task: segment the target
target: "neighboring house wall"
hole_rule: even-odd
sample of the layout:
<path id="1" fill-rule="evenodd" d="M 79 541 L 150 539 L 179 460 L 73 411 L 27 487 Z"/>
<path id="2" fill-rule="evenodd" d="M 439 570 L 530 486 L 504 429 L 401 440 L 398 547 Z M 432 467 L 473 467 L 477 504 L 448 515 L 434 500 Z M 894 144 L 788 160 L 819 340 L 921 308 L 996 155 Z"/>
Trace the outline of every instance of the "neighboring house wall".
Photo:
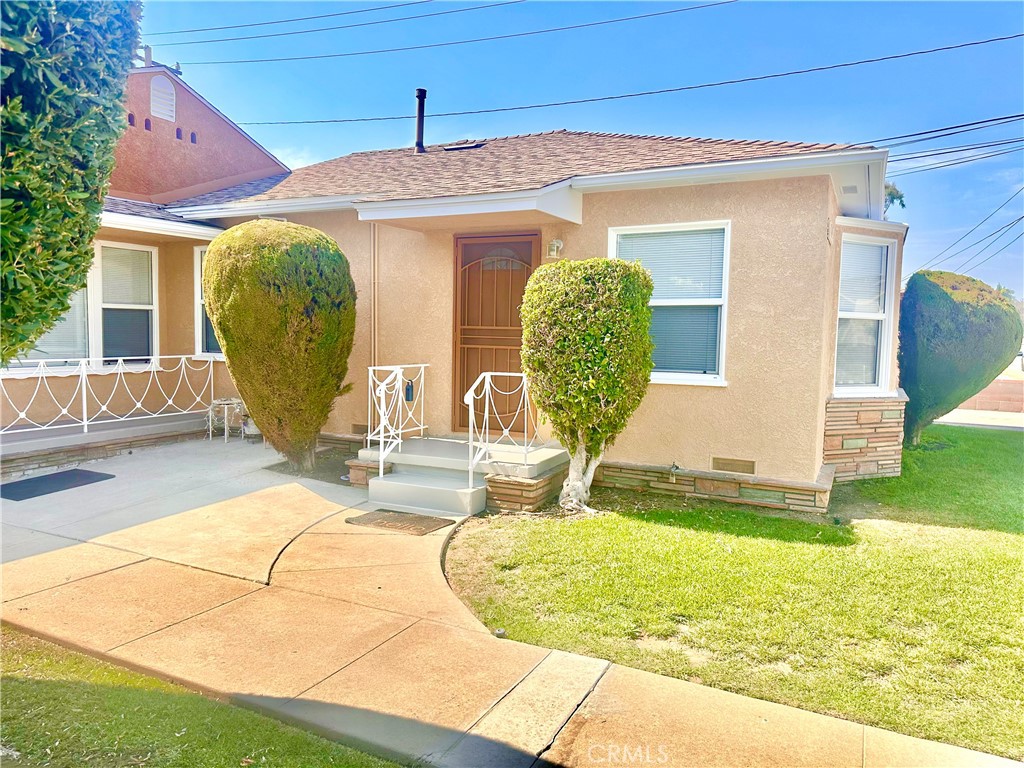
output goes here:
<path id="1" fill-rule="evenodd" d="M 126 111 L 135 124 L 129 124 L 117 146 L 109 194 L 116 197 L 162 203 L 286 172 L 286 168 L 171 73 L 162 68 L 147 68 L 129 73 L 126 91 Z M 151 87 L 154 77 L 174 88 L 173 119 L 154 115 L 151 108 Z"/>
<path id="2" fill-rule="evenodd" d="M 1018 413 L 1024 412 L 1024 372 L 1021 359 L 1017 356 L 1005 371 L 983 390 L 960 405 L 959 409 L 976 410 L 985 410 Z"/>
<path id="3" fill-rule="evenodd" d="M 170 370 L 158 375 L 165 394 L 153 388 L 145 405 L 157 408 L 166 403 L 168 394 L 175 393 L 174 402 L 184 409 L 194 406 L 194 395 L 181 385 L 179 372 L 173 368 L 177 363 L 166 358 L 195 355 L 194 316 L 194 249 L 207 243 L 198 240 L 172 239 L 145 233 L 101 227 L 96 238 L 97 243 L 109 242 L 156 249 L 157 261 L 155 308 L 158 331 L 154 353 L 163 359 L 162 366 Z M 27 412 L 29 418 L 42 422 L 61 416 L 57 403 L 70 402 L 76 416 L 79 403 L 75 398 L 78 376 L 46 378 L 54 397 L 32 396 L 39 380 L 35 378 L 6 378 L 4 386 L 14 404 L 19 408 L 32 401 L 33 405 Z M 93 375 L 95 393 L 102 398 L 110 397 L 107 407 L 111 413 L 122 414 L 132 411 L 134 403 L 123 387 L 115 387 L 116 374 Z M 215 397 L 234 396 L 236 390 L 223 361 L 214 361 L 213 366 Z M 135 394 L 144 392 L 150 375 L 127 373 L 124 378 Z M 7 425 L 17 419 L 17 410 L 4 407 L 0 425 Z M 100 275 L 90 274 L 93 286 L 92 299 L 102 295 Z M 195 371 L 190 379 L 196 387 L 204 374 Z M 90 400 L 90 416 L 98 415 L 98 404 Z M 101 353 L 92 349 L 88 355 L 98 357 Z M 201 369 L 205 363 L 196 360 L 195 365 Z"/>

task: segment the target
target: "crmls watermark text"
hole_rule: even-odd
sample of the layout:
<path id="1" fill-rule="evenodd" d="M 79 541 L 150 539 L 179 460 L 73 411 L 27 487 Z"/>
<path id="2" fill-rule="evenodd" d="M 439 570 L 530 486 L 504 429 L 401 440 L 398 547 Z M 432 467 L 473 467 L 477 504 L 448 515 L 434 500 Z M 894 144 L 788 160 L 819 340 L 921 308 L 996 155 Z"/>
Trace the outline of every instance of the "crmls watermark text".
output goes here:
<path id="1" fill-rule="evenodd" d="M 668 763 L 669 757 L 668 751 L 665 745 L 635 744 L 613 744 L 592 744 L 588 750 L 588 757 L 591 764 L 615 766 L 613 765 L 641 766 L 646 765 L 664 765 Z"/>

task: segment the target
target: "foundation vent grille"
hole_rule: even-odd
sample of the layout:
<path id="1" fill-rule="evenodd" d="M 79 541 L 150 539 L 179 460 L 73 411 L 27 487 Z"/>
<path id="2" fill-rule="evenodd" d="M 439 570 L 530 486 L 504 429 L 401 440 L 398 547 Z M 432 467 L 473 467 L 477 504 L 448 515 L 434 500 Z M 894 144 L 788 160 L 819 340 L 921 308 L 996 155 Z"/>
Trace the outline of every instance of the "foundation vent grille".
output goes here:
<path id="1" fill-rule="evenodd" d="M 756 468 L 756 462 L 752 460 L 734 459 L 728 458 L 712 457 L 712 469 L 716 471 L 720 471 L 754 475 Z"/>

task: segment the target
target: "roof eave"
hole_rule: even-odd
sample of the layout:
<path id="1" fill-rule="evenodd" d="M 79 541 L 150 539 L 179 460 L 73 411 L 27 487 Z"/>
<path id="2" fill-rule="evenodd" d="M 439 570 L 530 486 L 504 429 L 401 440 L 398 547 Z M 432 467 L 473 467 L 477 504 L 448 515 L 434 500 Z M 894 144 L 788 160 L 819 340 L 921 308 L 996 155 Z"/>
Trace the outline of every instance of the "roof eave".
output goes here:
<path id="1" fill-rule="evenodd" d="M 717 183 L 809 175 L 815 172 L 831 175 L 836 186 L 842 213 L 873 219 L 881 219 L 884 200 L 884 173 L 888 150 L 871 148 L 828 151 L 745 160 L 683 165 L 617 173 L 608 173 L 573 177 L 572 187 L 585 193 L 623 191 L 708 183 Z M 853 199 L 844 201 L 838 176 L 853 175 L 858 179 L 858 190 Z"/>
<path id="2" fill-rule="evenodd" d="M 176 222 L 171 220 L 135 215 L 103 211 L 101 215 L 101 226 L 116 229 L 159 235 L 210 241 L 224 230 L 212 225 L 194 223 L 189 221 Z"/>

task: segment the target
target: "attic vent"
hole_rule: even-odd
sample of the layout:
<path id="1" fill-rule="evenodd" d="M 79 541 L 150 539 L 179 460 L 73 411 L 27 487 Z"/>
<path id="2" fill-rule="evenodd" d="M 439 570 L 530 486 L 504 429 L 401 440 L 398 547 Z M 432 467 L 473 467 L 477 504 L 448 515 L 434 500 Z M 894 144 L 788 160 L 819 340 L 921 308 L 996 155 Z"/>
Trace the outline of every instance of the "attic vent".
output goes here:
<path id="1" fill-rule="evenodd" d="M 718 471 L 747 474 L 755 475 L 756 463 L 752 460 L 747 460 L 712 457 L 712 469 Z"/>
<path id="2" fill-rule="evenodd" d="M 459 151 L 480 148 L 484 146 L 486 142 L 478 142 L 471 144 L 459 144 L 444 146 L 441 148 L 445 151 Z"/>
<path id="3" fill-rule="evenodd" d="M 858 187 L 855 185 L 843 185 L 841 188 L 842 193 L 845 195 L 852 194 L 856 194 L 858 191 Z"/>
<path id="4" fill-rule="evenodd" d="M 157 75 L 150 82 L 151 97 L 150 112 L 155 117 L 174 122 L 176 111 L 176 102 L 174 86 L 170 79 L 162 75 Z"/>

